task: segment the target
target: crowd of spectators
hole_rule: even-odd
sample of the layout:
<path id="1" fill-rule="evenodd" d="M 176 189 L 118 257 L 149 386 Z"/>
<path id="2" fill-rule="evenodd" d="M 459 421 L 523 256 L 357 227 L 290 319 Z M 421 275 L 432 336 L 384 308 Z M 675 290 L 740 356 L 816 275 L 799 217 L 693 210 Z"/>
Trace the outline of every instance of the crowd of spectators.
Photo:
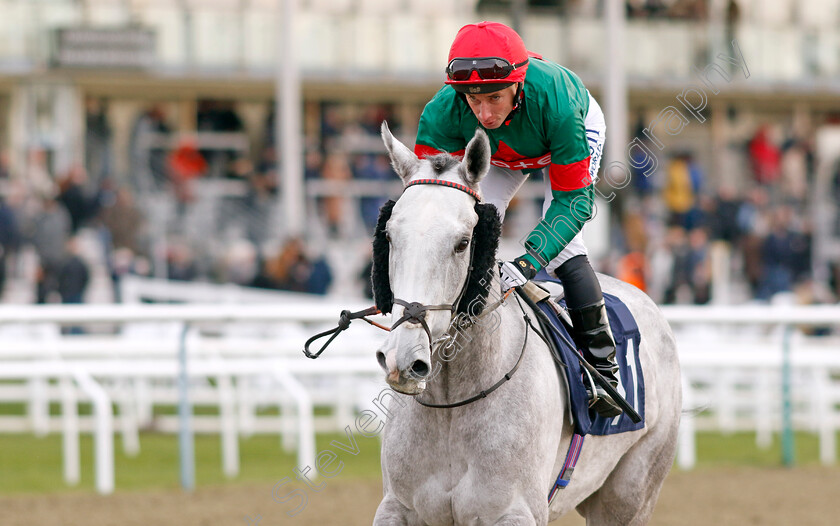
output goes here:
<path id="1" fill-rule="evenodd" d="M 699 20 L 707 19 L 708 15 L 709 4 L 708 0 L 627 0 L 625 3 L 627 16 L 633 18 L 675 18 Z"/>
<path id="2" fill-rule="evenodd" d="M 657 18 L 703 20 L 707 18 L 711 0 L 624 0 L 626 15 L 631 18 Z M 595 16 L 602 16 L 604 7 L 604 1 L 576 0 L 528 0 L 523 2 L 525 9 L 536 13 L 541 12 L 554 12 L 558 10 L 565 16 L 587 14 Z M 508 0 L 479 0 L 477 6 L 478 13 L 510 12 L 512 3 Z M 739 10 L 736 0 L 727 0 L 726 7 L 728 11 Z"/>
<path id="3" fill-rule="evenodd" d="M 51 179 L 40 180 L 34 185 L 28 187 L 20 180 L 4 179 L 6 192 L 0 199 L 0 294 L 5 287 L 9 277 L 17 277 L 19 256 L 25 247 L 31 247 L 37 256 L 38 264 L 35 274 L 35 289 L 33 296 L 38 303 L 54 302 L 81 303 L 90 278 L 88 265 L 81 256 L 78 240 L 78 232 L 97 217 L 105 203 L 105 188 L 93 194 L 85 192 L 86 172 L 81 167 L 74 167 L 52 183 Z M 42 155 L 33 155 L 32 159 L 42 159 Z"/>
<path id="4" fill-rule="evenodd" d="M 617 230 L 619 258 L 607 258 L 604 264 L 606 270 L 644 289 L 658 302 L 706 304 L 713 300 L 713 259 L 717 254 L 733 282 L 742 284 L 744 300 L 770 301 L 777 293 L 794 293 L 804 302 L 835 301 L 839 290 L 833 285 L 827 288 L 817 287 L 812 278 L 813 209 L 807 191 L 814 179 L 814 160 L 809 141 L 795 136 L 775 140 L 769 126 L 760 125 L 748 142 L 736 147 L 750 172 L 747 178 L 723 174 L 713 184 L 691 152 L 675 152 L 658 172 L 646 177 L 641 174 L 646 167 L 633 174 L 635 183 L 627 188 L 630 192 L 616 211 L 622 225 Z"/>
<path id="5" fill-rule="evenodd" d="M 0 299 L 10 280 L 24 281 L 32 278 L 32 299 L 38 303 L 83 303 L 97 263 L 111 280 L 113 301 L 120 301 L 120 279 L 129 274 L 185 281 L 226 282 L 269 289 L 325 294 L 333 280 L 331 269 L 323 255 L 315 254 L 299 239 L 267 239 L 269 211 L 277 203 L 276 158 L 271 143 L 259 151 L 256 162 L 236 149 L 213 148 L 201 149 L 196 144 L 166 142 L 175 136 L 165 105 L 153 104 L 139 113 L 132 129 L 129 145 L 131 177 L 117 182 L 109 158 L 112 139 L 103 101 L 89 99 L 86 104 L 88 129 L 84 140 L 88 166 L 77 164 L 62 173 L 52 175 L 49 151 L 35 148 L 28 153 L 25 175 L 13 173 L 7 156 L 0 157 Z M 186 215 L 197 205 L 195 179 L 236 179 L 244 183 L 245 192 L 217 200 L 217 224 L 204 226 L 219 233 L 231 221 L 244 218 L 245 229 L 237 239 L 212 246 L 215 236 L 190 237 L 183 226 Z M 198 132 L 242 133 L 244 127 L 232 104 L 209 101 L 198 105 Z M 149 231 L 156 210 L 149 205 L 168 195 L 177 203 L 177 214 L 167 220 L 162 231 Z M 28 250 L 36 257 L 37 269 L 23 268 L 28 262 L 21 255 Z M 319 175 L 331 167 L 318 165 Z M 85 237 L 94 243 L 80 243 L 80 237 Z M 335 216 L 334 223 L 341 224 L 343 218 Z"/>
<path id="6" fill-rule="evenodd" d="M 326 181 L 342 191 L 324 193 L 311 200 L 324 237 L 279 239 L 270 219 L 277 206 L 277 156 L 271 141 L 266 139 L 252 153 L 180 143 L 168 148 L 148 141 L 149 134 L 167 135 L 174 129 L 163 105 L 149 105 L 136 118 L 129 147 L 133 177 L 116 185 L 110 160 L 100 158 L 109 147 L 110 127 L 104 115 L 105 102 L 88 103 L 87 153 L 93 156 L 88 167 L 77 165 L 54 178 L 49 172 L 47 151 L 30 151 L 25 178 L 11 176 L 6 158 L 0 156 L 0 179 L 6 188 L 0 201 L 0 294 L 8 272 L 17 273 L 15 259 L 23 246 L 31 246 L 39 261 L 34 298 L 39 302 L 61 301 L 69 303 L 82 302 L 91 279 L 90 260 L 79 248 L 79 232 L 91 232 L 101 247 L 101 258 L 112 281 L 114 300 L 119 301 L 119 280 L 129 273 L 186 281 L 228 282 L 245 286 L 319 294 L 327 294 L 335 283 L 334 265 L 347 263 L 326 258 L 326 245 L 368 243 L 381 205 L 390 195 L 373 191 L 353 199 L 341 186 L 356 181 L 397 181 L 379 139 L 379 124 L 386 119 L 398 133 L 400 124 L 391 105 L 365 104 L 348 113 L 346 105 L 322 104 L 317 130 L 307 132 L 304 166 L 306 181 Z M 833 296 L 813 286 L 811 273 L 812 231 L 808 190 L 814 176 L 814 159 L 810 138 L 760 124 L 749 139 L 738 147 L 749 177 L 719 174 L 711 178 L 693 150 L 671 151 L 654 174 L 644 175 L 650 166 L 633 169 L 631 183 L 611 205 L 613 220 L 609 255 L 595 265 L 647 291 L 659 303 L 703 303 L 714 301 L 715 274 L 722 260 L 732 282 L 741 284 L 742 298 L 767 301 L 780 292 L 795 292 L 815 299 L 834 300 Z M 195 238 L 178 226 L 196 203 L 191 184 L 204 178 L 243 182 L 244 191 L 217 201 L 219 211 L 208 235 Z M 245 129 L 233 103 L 207 101 L 198 105 L 197 123 L 202 132 L 244 133 Z M 161 231 L 150 232 L 149 198 L 163 192 L 175 196 L 180 208 L 164 232 L 165 243 L 159 245 Z M 364 261 L 357 271 L 342 274 L 356 277 L 359 292 L 370 295 Z M 232 221 L 246 226 L 234 237 L 220 236 Z M 274 131 L 270 117 L 261 132 L 269 139 Z M 840 199 L 840 176 L 834 189 Z"/>

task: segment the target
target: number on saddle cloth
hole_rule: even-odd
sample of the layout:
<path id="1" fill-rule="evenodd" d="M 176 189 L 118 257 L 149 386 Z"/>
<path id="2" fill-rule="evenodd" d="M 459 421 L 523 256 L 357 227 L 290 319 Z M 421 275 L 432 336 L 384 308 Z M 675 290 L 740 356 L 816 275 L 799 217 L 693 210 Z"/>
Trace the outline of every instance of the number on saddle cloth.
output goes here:
<path id="1" fill-rule="evenodd" d="M 568 387 L 567 397 L 572 415 L 575 432 L 581 435 L 607 435 L 640 429 L 644 426 L 644 379 L 638 351 L 641 338 L 638 326 L 628 308 L 615 296 L 604 293 L 610 325 L 616 342 L 616 359 L 619 365 L 620 383 L 619 391 L 643 419 L 635 424 L 625 413 L 613 418 L 603 417 L 588 409 L 588 398 L 584 383 L 584 373 L 578 359 L 578 351 L 570 347 L 567 342 L 574 342 L 570 332 L 572 324 L 565 311 L 565 301 L 561 298 L 552 305 L 547 301 L 537 303 L 538 307 L 546 314 L 565 337 L 566 343 L 551 330 L 543 331 L 547 337 L 552 339 L 565 365 L 562 369 L 565 373 L 564 384 Z M 556 286 L 549 286 L 552 292 L 556 292 Z"/>

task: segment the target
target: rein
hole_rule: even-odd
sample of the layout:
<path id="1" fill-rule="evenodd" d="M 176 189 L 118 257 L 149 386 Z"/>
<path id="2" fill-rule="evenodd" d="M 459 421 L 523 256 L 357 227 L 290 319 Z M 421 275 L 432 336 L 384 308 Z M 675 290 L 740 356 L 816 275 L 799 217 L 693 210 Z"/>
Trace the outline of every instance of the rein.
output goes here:
<path id="1" fill-rule="evenodd" d="M 330 343 L 342 332 L 348 328 L 351 322 L 355 319 L 361 319 L 369 324 L 377 327 L 386 331 L 390 331 L 391 329 L 366 318 L 366 317 L 380 313 L 376 305 L 360 311 L 352 312 L 345 310 L 341 310 L 339 321 L 337 327 L 317 334 L 308 339 L 305 343 L 303 351 L 306 357 L 313 359 L 317 359 Z M 313 353 L 309 350 L 310 345 L 316 340 L 329 335 L 332 335 L 317 352 Z"/>
<path id="2" fill-rule="evenodd" d="M 339 321 L 336 328 L 321 332 L 308 339 L 305 343 L 303 352 L 306 357 L 313 359 L 317 359 L 339 334 L 348 328 L 353 319 L 361 319 L 369 324 L 387 331 L 391 331 L 406 321 L 417 323 L 422 326 L 428 337 L 431 345 L 434 343 L 429 328 L 425 321 L 425 312 L 431 310 L 448 310 L 452 313 L 448 331 L 452 328 L 453 324 L 458 320 L 458 316 L 454 315 L 466 291 L 474 267 L 473 262 L 475 242 L 471 242 L 470 247 L 470 262 L 466 279 L 456 299 L 452 304 L 424 305 L 418 302 L 410 302 L 400 299 L 394 298 L 393 302 L 404 307 L 403 316 L 389 328 L 367 319 L 366 316 L 379 314 L 381 310 L 376 306 L 370 307 L 361 311 L 353 312 L 345 310 L 341 311 Z M 438 179 L 416 179 L 405 185 L 405 189 L 417 185 L 437 185 L 457 189 L 473 197 L 477 202 L 481 201 L 480 194 L 466 185 L 450 181 Z M 331 336 L 318 351 L 313 353 L 308 349 L 314 341 L 327 336 Z"/>
<path id="3" fill-rule="evenodd" d="M 517 303 L 523 314 L 523 319 L 525 322 L 525 336 L 519 356 L 513 367 L 497 382 L 487 389 L 481 391 L 477 394 L 464 400 L 455 403 L 445 404 L 436 404 L 424 402 L 417 397 L 414 398 L 419 404 L 425 407 L 439 409 L 449 409 L 464 406 L 486 397 L 506 382 L 510 380 L 521 364 L 527 345 L 529 329 L 532 328 L 531 320 L 517 298 Z M 499 306 L 503 300 L 500 300 L 494 308 Z M 509 295 L 510 291 L 504 296 Z"/>
<path id="4" fill-rule="evenodd" d="M 425 305 L 418 302 L 409 302 L 395 297 L 392 302 L 404 307 L 403 315 L 389 328 L 367 319 L 366 316 L 379 314 L 380 310 L 375 306 L 356 312 L 342 311 L 337 328 L 319 333 L 307 340 L 303 351 L 306 356 L 313 359 L 318 358 L 326 348 L 342 331 L 346 330 L 354 319 L 361 319 L 386 331 L 395 329 L 404 322 L 413 322 L 419 324 L 427 334 L 433 353 L 437 342 L 445 342 L 447 347 L 453 345 L 458 333 L 450 334 L 455 326 L 464 319 L 456 313 L 459 305 L 464 296 L 474 269 L 475 241 L 470 244 L 470 261 L 466 278 L 457 297 L 452 304 Z M 416 401 L 424 407 L 445 409 L 461 407 L 486 397 L 506 382 L 510 380 L 521 364 L 527 346 L 528 332 L 532 327 L 531 320 L 517 297 L 517 303 L 522 312 L 525 323 L 525 336 L 519 356 L 513 367 L 498 381 L 490 387 L 473 396 L 459 402 L 447 404 L 436 404 L 424 402 L 415 396 Z M 426 312 L 432 310 L 449 310 L 451 314 L 449 326 L 443 337 L 433 341 L 430 330 L 425 320 Z M 478 202 L 482 199 L 475 190 L 459 183 L 438 179 L 416 179 L 406 184 L 405 188 L 417 185 L 438 185 L 456 189 L 468 194 Z M 471 325 L 478 318 L 498 308 L 507 298 L 513 289 L 511 289 L 499 300 L 474 318 L 466 317 L 467 323 Z M 326 343 L 315 353 L 310 352 L 309 347 L 314 341 L 326 336 L 330 336 Z"/>

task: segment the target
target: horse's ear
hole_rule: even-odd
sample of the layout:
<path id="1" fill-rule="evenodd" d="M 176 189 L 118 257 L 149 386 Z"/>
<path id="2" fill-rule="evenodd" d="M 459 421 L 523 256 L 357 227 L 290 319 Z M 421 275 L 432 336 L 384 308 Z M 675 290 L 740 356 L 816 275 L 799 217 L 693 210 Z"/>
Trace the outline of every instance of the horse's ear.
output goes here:
<path id="1" fill-rule="evenodd" d="M 404 183 L 407 183 L 415 172 L 419 164 L 419 158 L 407 147 L 392 135 L 386 121 L 383 121 L 381 127 L 381 133 L 383 141 L 389 153 L 392 165 L 396 173 L 400 176 Z"/>
<path id="2" fill-rule="evenodd" d="M 498 272 L 496 268 L 496 254 L 501 233 L 501 223 L 496 206 L 489 204 L 475 204 L 475 210 L 478 215 L 478 220 L 473 231 L 473 268 L 462 299 L 458 306 L 458 312 L 467 314 L 474 317 L 480 314 L 486 304 L 493 272 Z"/>
<path id="3" fill-rule="evenodd" d="M 466 182 L 471 185 L 478 184 L 487 173 L 489 169 L 491 153 L 489 140 L 485 132 L 478 127 L 475 134 L 466 147 L 463 161 L 462 162 L 462 174 Z"/>
<path id="4" fill-rule="evenodd" d="M 377 224 L 374 231 L 371 281 L 375 304 L 382 313 L 389 313 L 393 305 L 393 294 L 390 286 L 389 275 L 389 242 L 386 235 L 386 229 L 387 223 L 391 216 L 395 201 L 389 200 L 381 207 Z"/>

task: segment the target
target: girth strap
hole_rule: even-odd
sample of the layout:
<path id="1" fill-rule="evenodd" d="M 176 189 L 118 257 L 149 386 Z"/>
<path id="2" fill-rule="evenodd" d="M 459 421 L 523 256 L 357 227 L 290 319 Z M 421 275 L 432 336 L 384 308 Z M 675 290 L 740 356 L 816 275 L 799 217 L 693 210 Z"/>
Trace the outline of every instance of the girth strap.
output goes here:
<path id="1" fill-rule="evenodd" d="M 551 503 L 558 490 L 563 489 L 569 484 L 579 458 L 584 441 L 585 436 L 575 433 L 571 440 L 564 464 L 548 496 L 548 503 Z"/>

